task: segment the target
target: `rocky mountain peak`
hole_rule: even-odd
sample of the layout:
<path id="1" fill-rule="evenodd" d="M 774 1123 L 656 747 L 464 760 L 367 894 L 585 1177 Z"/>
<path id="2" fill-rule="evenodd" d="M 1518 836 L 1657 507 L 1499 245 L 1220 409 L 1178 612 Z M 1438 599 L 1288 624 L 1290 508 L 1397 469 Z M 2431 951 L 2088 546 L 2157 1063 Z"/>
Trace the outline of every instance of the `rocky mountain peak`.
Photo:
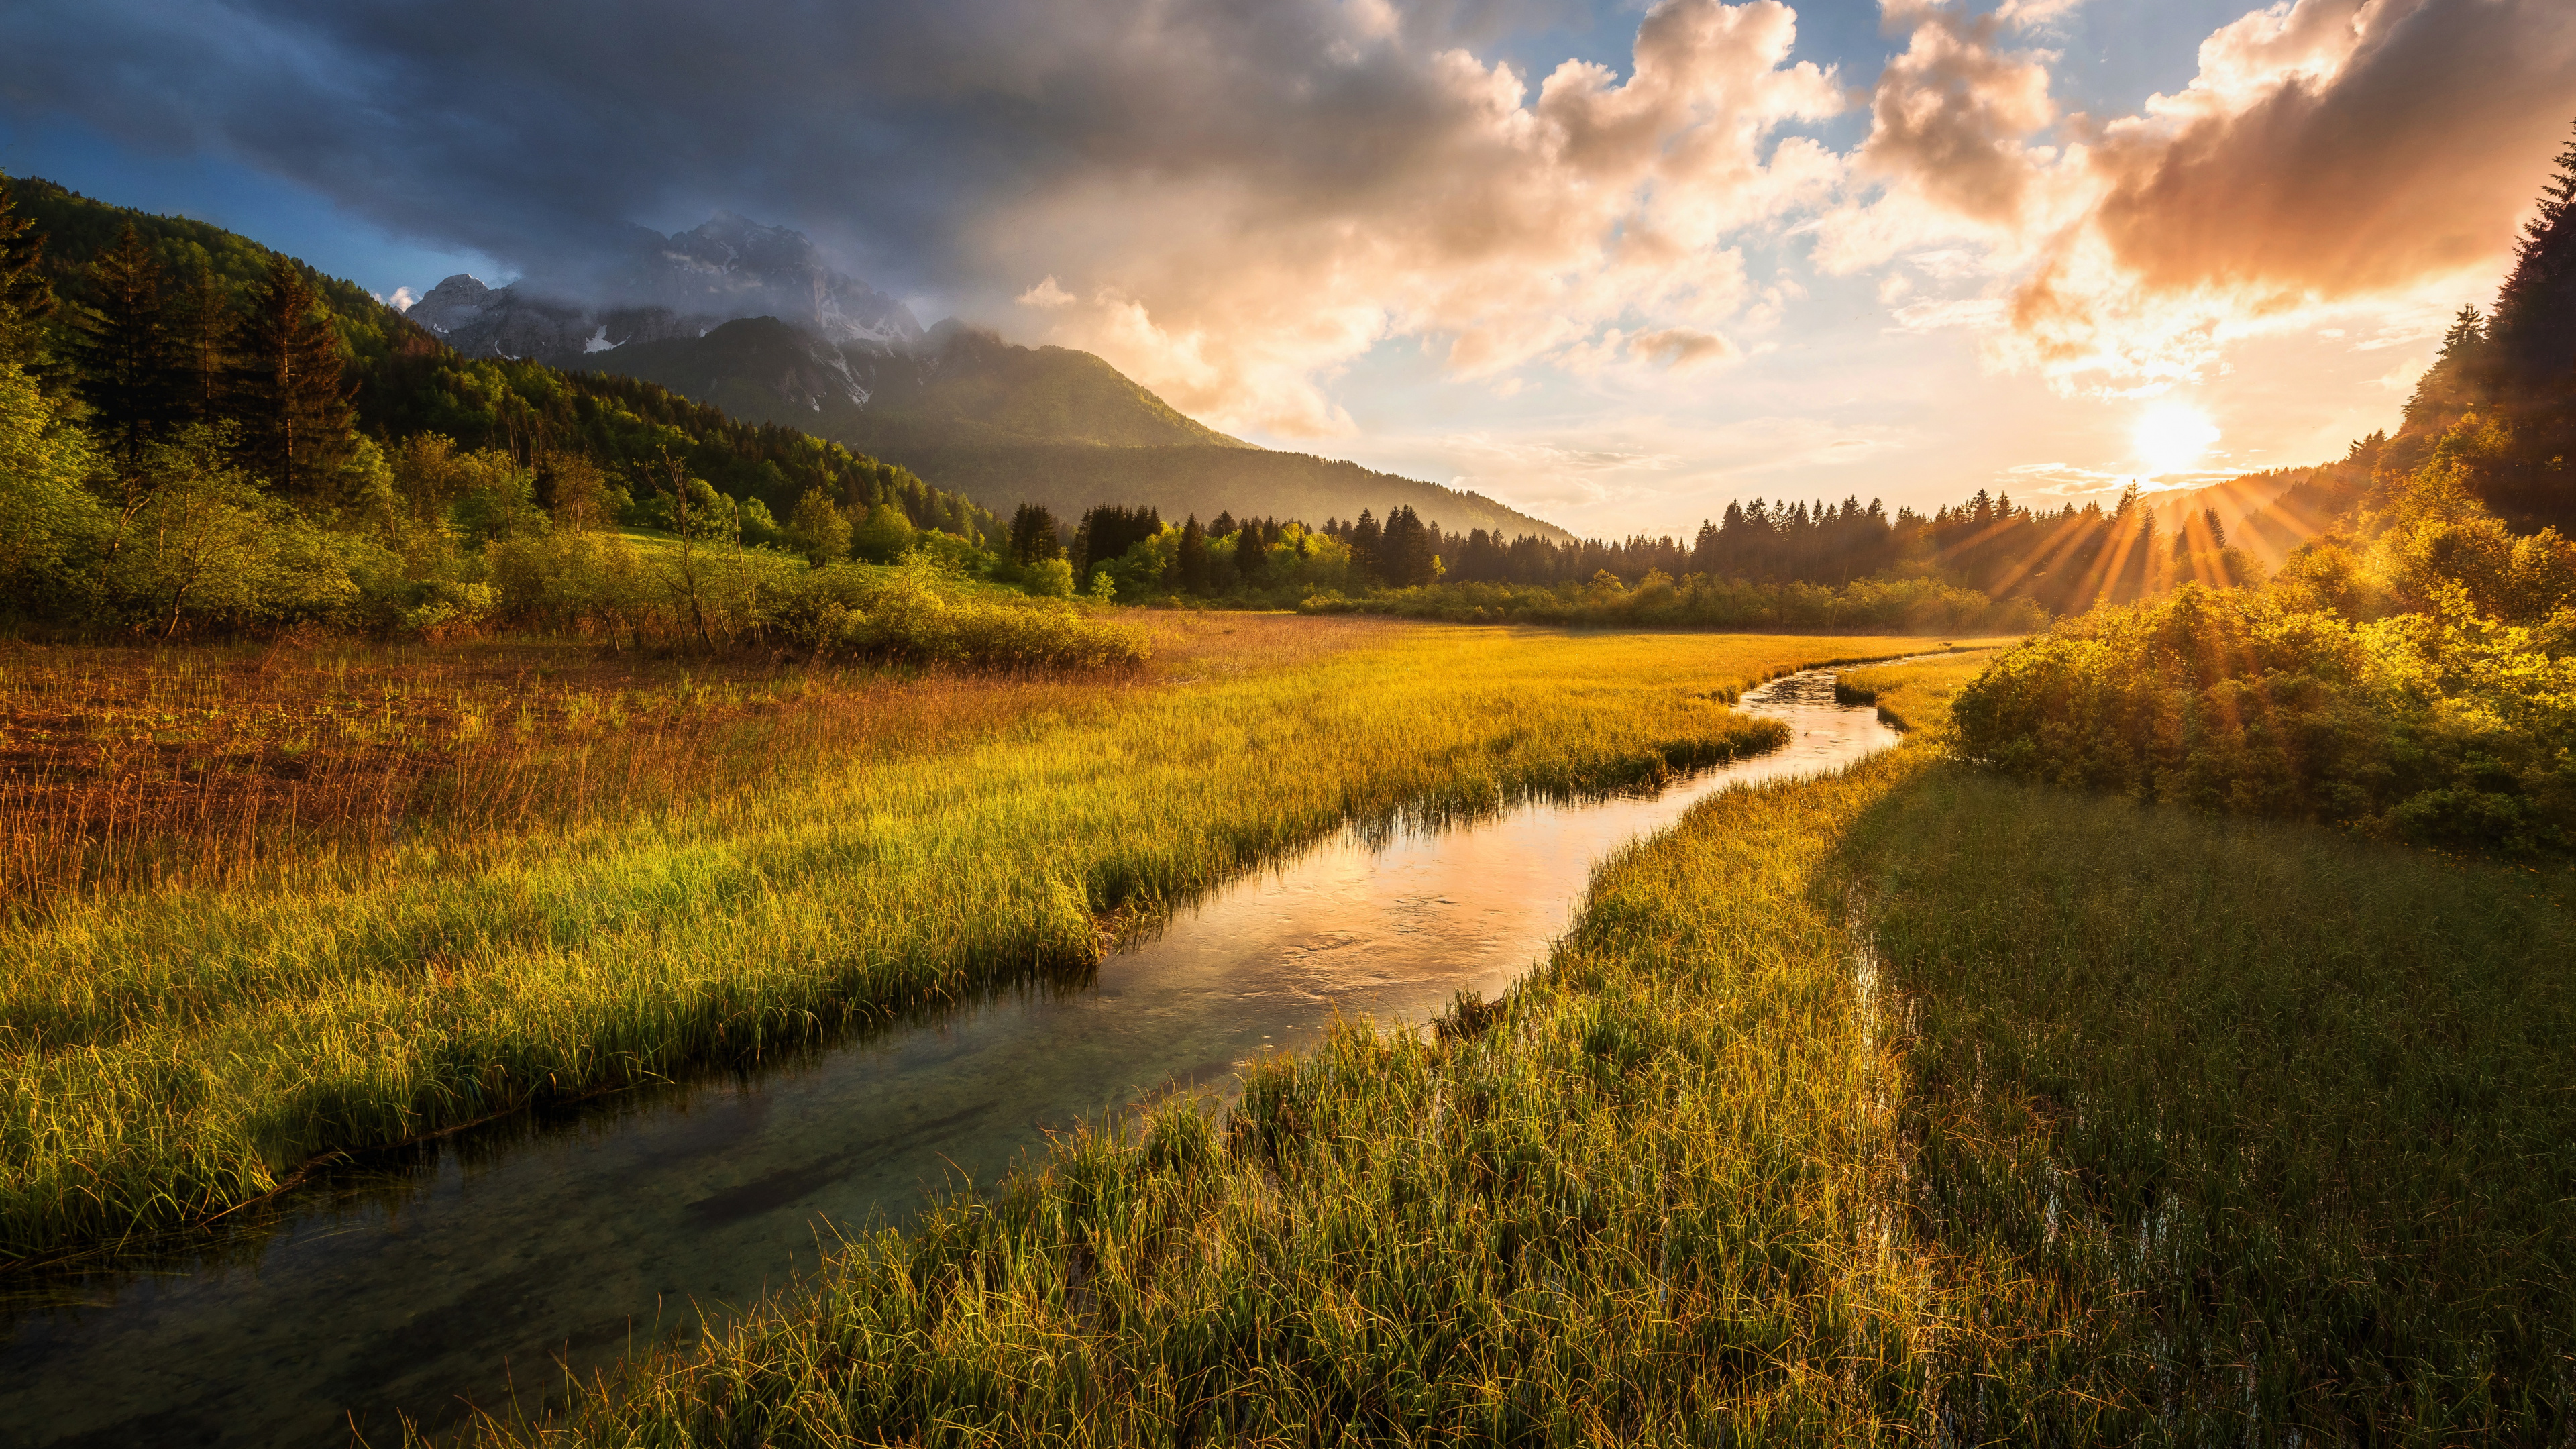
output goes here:
<path id="1" fill-rule="evenodd" d="M 469 355 L 531 357 L 564 366 L 635 342 L 697 337 L 736 319 L 772 317 L 825 343 L 891 349 L 906 348 L 922 339 L 924 330 L 902 302 L 832 268 L 810 238 L 789 228 L 766 225 L 729 211 L 718 211 L 697 228 L 669 235 L 634 226 L 606 254 L 537 270 L 508 288 L 491 289 L 463 273 L 446 279 L 414 305 L 411 317 Z"/>

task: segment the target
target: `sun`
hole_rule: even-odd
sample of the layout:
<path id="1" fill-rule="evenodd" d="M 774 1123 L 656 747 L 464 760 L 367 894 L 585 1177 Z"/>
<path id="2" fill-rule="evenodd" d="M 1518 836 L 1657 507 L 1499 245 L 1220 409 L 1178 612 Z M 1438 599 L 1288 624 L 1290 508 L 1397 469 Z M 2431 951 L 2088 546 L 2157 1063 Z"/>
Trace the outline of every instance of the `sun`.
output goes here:
<path id="1" fill-rule="evenodd" d="M 2137 457 L 2152 477 L 2184 471 L 2199 461 L 2222 434 L 2204 411 L 2185 402 L 2169 401 L 2154 405 L 2139 417 L 2132 437 Z"/>

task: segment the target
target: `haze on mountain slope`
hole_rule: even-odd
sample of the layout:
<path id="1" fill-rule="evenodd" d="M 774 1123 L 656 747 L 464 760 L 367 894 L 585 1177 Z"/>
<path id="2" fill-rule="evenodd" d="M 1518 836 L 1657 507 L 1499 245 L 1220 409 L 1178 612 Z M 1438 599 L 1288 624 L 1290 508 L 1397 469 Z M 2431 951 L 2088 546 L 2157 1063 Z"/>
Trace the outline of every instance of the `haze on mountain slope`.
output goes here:
<path id="1" fill-rule="evenodd" d="M 470 276 L 450 276 L 411 307 L 408 316 L 465 354 L 524 357 L 557 367 L 618 373 L 657 383 L 746 420 L 785 423 L 893 462 L 1000 511 L 1031 501 L 1068 517 L 1100 503 L 1151 506 L 1172 517 L 1225 513 L 1318 520 L 1407 506 L 1447 529 L 1572 541 L 1566 531 L 1483 496 L 1309 455 L 1262 450 L 1190 419 L 1092 353 L 1058 347 L 1025 348 L 951 318 L 925 331 L 903 303 L 832 269 L 804 235 L 721 212 L 697 229 L 668 236 L 633 227 L 576 274 L 559 271 L 495 289 Z"/>

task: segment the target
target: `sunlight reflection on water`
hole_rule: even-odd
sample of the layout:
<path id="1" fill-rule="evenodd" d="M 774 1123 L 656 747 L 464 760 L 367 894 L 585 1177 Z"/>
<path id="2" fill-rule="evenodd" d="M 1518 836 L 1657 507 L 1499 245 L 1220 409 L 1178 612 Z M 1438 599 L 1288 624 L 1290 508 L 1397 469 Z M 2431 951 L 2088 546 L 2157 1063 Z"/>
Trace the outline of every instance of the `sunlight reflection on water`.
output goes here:
<path id="1" fill-rule="evenodd" d="M 1744 708 L 1783 719 L 1795 733 L 1781 751 L 1693 775 L 1653 795 L 1522 805 L 1457 829 L 1348 830 L 1224 888 L 1109 960 L 1080 988 L 1031 987 L 744 1078 L 657 1089 L 460 1139 L 339 1178 L 179 1267 L 7 1286 L 0 1303 L 22 1311 L 0 1360 L 0 1444 L 346 1444 L 352 1423 L 380 1443 L 397 1437 L 396 1409 L 430 1425 L 458 1420 L 467 1396 L 486 1402 L 553 1389 L 563 1360 L 594 1367 L 660 1332 L 695 1327 L 699 1310 L 745 1306 L 813 1262 L 827 1227 L 901 1221 L 942 1183 L 993 1180 L 1055 1131 L 1183 1085 L 1231 1092 L 1238 1063 L 1312 1041 L 1337 1013 L 1422 1021 L 1461 988 L 1493 996 L 1542 956 L 1578 907 L 1593 864 L 1722 788 L 1838 767 L 1895 742 L 1870 709 L 1835 706 L 1829 671 L 1809 671 L 1746 694 Z"/>

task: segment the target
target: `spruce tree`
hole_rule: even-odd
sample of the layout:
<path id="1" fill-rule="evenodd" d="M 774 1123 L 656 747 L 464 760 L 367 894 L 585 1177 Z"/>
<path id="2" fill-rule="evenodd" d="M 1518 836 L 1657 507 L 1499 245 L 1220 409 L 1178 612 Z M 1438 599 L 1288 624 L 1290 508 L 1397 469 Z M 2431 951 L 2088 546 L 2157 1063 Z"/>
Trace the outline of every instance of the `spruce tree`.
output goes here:
<path id="1" fill-rule="evenodd" d="M 1257 587 L 1264 573 L 1267 560 L 1262 529 L 1256 525 L 1246 525 L 1237 530 L 1234 560 L 1237 572 L 1247 588 Z"/>
<path id="2" fill-rule="evenodd" d="M 2498 294 L 2487 334 L 2500 380 L 2510 392 L 2576 385 L 2576 213 L 2576 141 L 2569 142 L 2555 159 L 2555 174 L 2538 198 L 2538 211 L 2518 243 L 2515 264 Z"/>
<path id="3" fill-rule="evenodd" d="M 1178 546 L 1177 559 L 1178 580 L 1181 591 L 1193 595 L 1205 595 L 1211 591 L 1210 555 L 1205 532 L 1194 514 L 1188 517 Z"/>
<path id="4" fill-rule="evenodd" d="M 228 285 L 202 260 L 176 287 L 167 305 L 171 335 L 183 374 L 183 411 L 191 419 L 212 419 L 220 412 L 233 363 L 232 342 L 237 323 Z"/>
<path id="5" fill-rule="evenodd" d="M 0 364 L 14 363 L 35 371 L 45 359 L 44 331 L 57 303 L 42 259 L 43 237 L 30 218 L 18 215 L 7 176 L 0 172 Z"/>
<path id="6" fill-rule="evenodd" d="M 154 437 L 185 416 L 185 378 L 163 297 L 161 267 L 134 227 L 128 224 L 117 243 L 96 255 L 85 269 L 85 295 L 72 314 L 76 330 L 71 346 L 79 394 L 92 410 L 97 427 L 127 474 L 139 470 L 144 449 Z"/>
<path id="7" fill-rule="evenodd" d="M 1364 509 L 1350 530 L 1347 541 L 1351 551 L 1355 570 L 1363 584 L 1374 584 L 1382 579 L 1380 559 L 1381 528 L 1368 510 Z"/>
<path id="8" fill-rule="evenodd" d="M 350 447 L 352 414 L 342 343 L 300 267 L 283 255 L 274 257 L 241 329 L 233 386 L 234 410 L 243 422 L 242 451 L 246 462 L 276 489 L 287 494 L 315 495 Z"/>
<path id="9" fill-rule="evenodd" d="M 1041 506 L 1023 503 L 1016 510 L 1010 525 L 1007 546 L 1009 556 L 1014 563 L 1025 565 L 1062 557 L 1063 551 L 1057 524 L 1050 511 Z"/>

